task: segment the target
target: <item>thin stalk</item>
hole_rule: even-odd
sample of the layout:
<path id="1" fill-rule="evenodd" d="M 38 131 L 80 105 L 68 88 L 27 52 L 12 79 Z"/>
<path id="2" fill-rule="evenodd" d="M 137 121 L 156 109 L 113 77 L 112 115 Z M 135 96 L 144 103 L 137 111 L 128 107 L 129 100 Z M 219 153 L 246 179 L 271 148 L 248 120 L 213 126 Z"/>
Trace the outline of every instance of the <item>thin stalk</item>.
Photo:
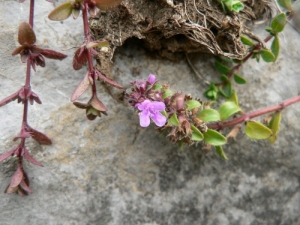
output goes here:
<path id="1" fill-rule="evenodd" d="M 295 97 L 294 97 L 284 101 L 282 103 L 253 111 L 248 113 L 246 113 L 241 116 L 231 120 L 224 122 L 219 122 L 211 124 L 207 125 L 210 129 L 221 130 L 226 127 L 231 127 L 235 125 L 249 120 L 256 117 L 272 112 L 280 111 L 287 107 L 288 106 L 298 102 L 300 102 L 300 95 Z"/>
<path id="2" fill-rule="evenodd" d="M 30 0 L 30 6 L 29 19 L 29 23 L 33 29 L 34 19 L 34 6 L 35 0 Z"/>
<path id="3" fill-rule="evenodd" d="M 92 94 L 94 95 L 96 94 L 96 90 L 95 77 L 94 68 L 93 64 L 92 55 L 89 48 L 88 50 L 86 47 L 86 53 L 88 61 L 89 71 L 92 78 L 94 82 L 93 81 L 92 88 Z M 91 41 L 91 37 L 88 24 L 87 6 L 87 3 L 85 2 L 82 4 L 84 5 L 84 9 L 82 10 L 83 18 L 84 32 L 85 38 L 87 42 Z"/>

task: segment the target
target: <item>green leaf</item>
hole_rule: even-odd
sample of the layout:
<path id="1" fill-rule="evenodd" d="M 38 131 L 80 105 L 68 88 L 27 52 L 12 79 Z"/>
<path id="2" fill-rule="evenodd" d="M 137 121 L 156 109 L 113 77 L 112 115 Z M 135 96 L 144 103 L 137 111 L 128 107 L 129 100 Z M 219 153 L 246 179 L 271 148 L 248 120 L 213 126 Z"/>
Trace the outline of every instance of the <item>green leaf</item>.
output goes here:
<path id="1" fill-rule="evenodd" d="M 225 83 L 227 84 L 222 85 L 219 89 L 219 91 L 224 97 L 229 98 L 232 94 L 232 87 L 230 82 Z"/>
<path id="2" fill-rule="evenodd" d="M 216 84 L 211 83 L 209 87 L 204 93 L 206 97 L 210 99 L 215 100 L 217 99 L 218 91 L 218 90 L 215 85 Z"/>
<path id="3" fill-rule="evenodd" d="M 262 49 L 261 51 L 260 49 L 260 53 L 262 57 L 265 62 L 273 62 L 275 61 L 275 57 L 271 51 L 266 49 Z"/>
<path id="4" fill-rule="evenodd" d="M 247 81 L 241 76 L 237 74 L 234 74 L 234 81 L 238 84 L 245 84 Z"/>
<path id="5" fill-rule="evenodd" d="M 269 140 L 272 144 L 273 143 L 277 140 L 277 135 L 280 127 L 281 117 L 281 112 L 276 112 L 272 117 L 272 118 L 268 126 L 272 131 L 273 132 L 273 136 L 269 138 Z"/>
<path id="6" fill-rule="evenodd" d="M 226 75 L 230 72 L 230 68 L 229 68 L 226 66 L 217 61 L 216 60 L 215 65 L 216 69 L 221 73 Z"/>
<path id="7" fill-rule="evenodd" d="M 233 4 L 232 2 L 232 11 L 237 12 L 238 12 L 244 9 L 244 7 L 243 3 L 238 0 L 232 0 Z"/>
<path id="8" fill-rule="evenodd" d="M 278 33 L 283 31 L 284 28 L 286 23 L 286 15 L 285 13 L 281 13 L 279 14 L 275 17 L 273 19 L 271 22 L 271 25 L 270 25 L 273 31 L 278 32 Z"/>
<path id="9" fill-rule="evenodd" d="M 200 132 L 198 128 L 193 125 L 191 125 L 192 135 L 192 140 L 195 141 L 202 141 L 204 137 L 202 133 Z"/>
<path id="10" fill-rule="evenodd" d="M 231 101 L 227 101 L 221 105 L 219 111 L 221 119 L 221 121 L 223 121 L 227 119 L 234 114 L 240 111 L 241 111 L 241 109 L 235 102 Z"/>
<path id="11" fill-rule="evenodd" d="M 273 61 L 276 61 L 279 55 L 280 49 L 280 44 L 278 35 L 276 35 L 273 41 L 271 46 L 271 50 L 274 56 L 275 56 L 275 60 Z"/>
<path id="12" fill-rule="evenodd" d="M 168 121 L 173 125 L 175 126 L 179 126 L 179 121 L 176 113 L 174 113 L 169 119 Z"/>
<path id="13" fill-rule="evenodd" d="M 168 118 L 168 115 L 166 111 L 164 110 L 165 111 L 161 111 L 159 112 L 167 118 Z"/>
<path id="14" fill-rule="evenodd" d="M 197 114 L 197 118 L 203 121 L 204 122 L 220 121 L 221 120 L 219 112 L 213 109 L 209 108 L 210 109 L 205 109 L 201 111 Z"/>
<path id="15" fill-rule="evenodd" d="M 203 133 L 204 137 L 204 141 L 209 144 L 214 146 L 218 146 L 223 145 L 227 143 L 227 141 L 226 137 L 225 137 L 220 133 L 214 130 L 210 129 L 208 129 L 207 132 Z"/>
<path id="16" fill-rule="evenodd" d="M 241 41 L 244 45 L 253 46 L 256 44 L 249 38 L 243 35 L 241 35 Z"/>
<path id="17" fill-rule="evenodd" d="M 72 2 L 66 2 L 62 4 L 54 9 L 48 16 L 49 19 L 55 21 L 61 21 L 67 19 L 71 14 L 73 9 L 72 4 Z"/>
<path id="18" fill-rule="evenodd" d="M 162 98 L 165 99 L 173 95 L 173 94 L 172 90 L 168 89 L 164 90 L 164 92 Z"/>
<path id="19" fill-rule="evenodd" d="M 199 108 L 201 105 L 201 103 L 199 101 L 195 100 L 192 99 L 192 100 L 187 101 L 186 103 L 187 107 L 188 105 L 187 110 L 191 110 L 195 108 Z"/>
<path id="20" fill-rule="evenodd" d="M 152 89 L 155 90 L 160 90 L 162 87 L 162 85 L 160 84 L 155 84 Z"/>
<path id="21" fill-rule="evenodd" d="M 282 7 L 286 9 L 291 11 L 292 9 L 292 4 L 291 0 L 277 0 L 278 4 Z"/>
<path id="22" fill-rule="evenodd" d="M 219 156 L 224 159 L 227 160 L 228 160 L 228 159 L 222 147 L 223 146 L 215 146 L 215 149 Z"/>
<path id="23" fill-rule="evenodd" d="M 230 98 L 226 100 L 229 101 L 234 102 L 238 107 L 239 105 L 238 98 L 236 92 L 233 91 L 233 92 Z"/>
<path id="24" fill-rule="evenodd" d="M 262 124 L 258 122 L 254 121 L 247 121 L 246 124 L 245 132 L 248 137 L 255 140 L 260 140 L 269 138 L 272 136 L 272 132 L 269 128 Z"/>

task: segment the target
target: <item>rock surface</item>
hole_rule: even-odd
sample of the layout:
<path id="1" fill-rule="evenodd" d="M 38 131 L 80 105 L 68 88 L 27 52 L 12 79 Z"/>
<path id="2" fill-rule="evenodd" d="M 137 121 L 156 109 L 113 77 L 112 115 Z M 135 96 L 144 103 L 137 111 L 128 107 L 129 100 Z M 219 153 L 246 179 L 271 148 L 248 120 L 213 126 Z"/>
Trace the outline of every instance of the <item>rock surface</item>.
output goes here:
<path id="1" fill-rule="evenodd" d="M 85 73 L 85 69 L 75 72 L 71 69 L 73 47 L 80 45 L 82 40 L 82 21 L 67 20 L 62 23 L 50 21 L 46 18 L 53 6 L 45 1 L 37 1 L 35 31 L 40 45 L 64 52 L 70 56 L 62 62 L 46 60 L 46 68 L 38 68 L 36 73 L 32 75 L 32 87 L 39 95 L 44 104 L 30 106 L 29 122 L 31 126 L 46 133 L 53 141 L 53 146 L 41 146 L 31 139 L 27 143 L 30 153 L 45 166 L 40 168 L 26 162 L 25 169 L 29 176 L 34 193 L 25 198 L 15 195 L 0 194 L 0 225 L 39 224 L 139 225 L 188 225 L 209 224 L 213 225 L 300 224 L 300 135 L 300 110 L 299 103 L 284 110 L 279 139 L 273 146 L 263 141 L 251 141 L 242 134 L 238 135 L 238 141 L 230 141 L 225 150 L 229 160 L 224 162 L 213 151 L 202 157 L 200 146 L 180 149 L 154 131 L 154 126 L 146 129 L 140 127 L 137 116 L 131 108 L 115 100 L 117 95 L 116 90 L 111 97 L 102 85 L 98 85 L 99 95 L 109 110 L 109 115 L 91 122 L 86 120 L 84 111 L 76 108 L 69 101 L 70 95 Z M 253 60 L 243 66 L 241 73 L 247 80 L 249 84 L 235 87 L 239 96 L 242 108 L 246 111 L 274 104 L 299 94 L 300 90 L 299 67 L 299 34 L 288 25 L 282 43 L 282 52 L 275 64 L 257 63 Z M 117 51 L 114 60 L 113 74 L 119 83 L 126 85 L 134 79 L 145 79 L 149 73 L 157 74 L 160 80 L 168 82 L 174 89 L 188 92 L 201 98 L 205 85 L 195 77 L 184 57 L 176 62 L 155 58 L 139 46 L 137 40 L 133 40 Z M 21 4 L 15 1 L 1 1 L 0 17 L 1 39 L 0 78 L 0 100 L 19 89 L 24 82 L 25 66 L 10 54 L 17 45 L 17 24 L 27 18 L 29 1 Z M 9 150 L 17 144 L 11 140 L 20 130 L 22 106 L 13 102 L 0 108 L 0 153 Z M 213 69 L 214 59 L 207 55 L 190 55 L 191 61 L 199 72 L 209 80 L 218 80 L 219 74 Z M 4 190 L 15 170 L 14 157 L 0 164 L 0 190 Z M 254 31 L 262 37 L 266 35 L 261 26 Z"/>

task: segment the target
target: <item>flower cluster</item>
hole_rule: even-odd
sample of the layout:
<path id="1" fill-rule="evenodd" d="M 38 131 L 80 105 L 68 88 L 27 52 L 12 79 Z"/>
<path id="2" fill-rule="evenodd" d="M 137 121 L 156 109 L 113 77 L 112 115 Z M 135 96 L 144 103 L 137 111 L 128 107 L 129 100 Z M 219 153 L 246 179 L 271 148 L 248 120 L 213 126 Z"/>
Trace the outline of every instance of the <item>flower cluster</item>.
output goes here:
<path id="1" fill-rule="evenodd" d="M 150 119 L 158 126 L 160 127 L 164 126 L 166 122 L 166 117 L 160 113 L 165 111 L 165 104 L 162 97 L 163 92 L 156 90 L 156 85 L 157 81 L 155 75 L 150 74 L 147 80 L 141 80 L 135 81 L 131 83 L 132 86 L 131 93 L 126 93 L 125 97 L 127 98 L 129 103 L 134 107 L 139 110 L 140 125 L 143 127 L 148 127 L 150 124 Z"/>
<path id="2" fill-rule="evenodd" d="M 207 126 L 202 120 L 197 117 L 201 104 L 198 100 L 194 100 L 191 96 L 180 93 L 173 93 L 166 84 L 160 85 L 156 79 L 155 75 L 150 74 L 147 80 L 140 80 L 132 82 L 131 91 L 126 93 L 125 97 L 132 106 L 139 111 L 140 126 L 144 127 L 148 127 L 151 119 L 159 128 L 157 129 L 162 132 L 164 131 L 168 131 L 168 136 L 173 143 L 186 143 L 191 144 L 202 139 L 198 137 L 202 135 L 202 132 L 207 132 Z"/>

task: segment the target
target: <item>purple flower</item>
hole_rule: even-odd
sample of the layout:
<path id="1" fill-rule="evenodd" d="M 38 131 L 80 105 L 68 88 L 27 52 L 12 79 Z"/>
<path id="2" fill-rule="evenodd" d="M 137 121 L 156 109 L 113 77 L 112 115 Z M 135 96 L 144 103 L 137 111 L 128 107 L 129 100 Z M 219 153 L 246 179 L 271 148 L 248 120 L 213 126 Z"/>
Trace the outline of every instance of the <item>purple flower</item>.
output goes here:
<path id="1" fill-rule="evenodd" d="M 155 101 L 151 102 L 150 100 L 146 100 L 141 103 L 136 104 L 136 107 L 142 111 L 138 114 L 140 119 L 140 126 L 144 127 L 148 127 L 150 124 L 150 117 L 156 125 L 160 127 L 164 126 L 166 122 L 166 117 L 161 114 L 160 111 L 164 111 L 165 109 L 165 105 L 163 102 L 159 102 Z"/>
<path id="2" fill-rule="evenodd" d="M 156 80 L 156 79 L 155 75 L 151 74 L 150 74 L 147 81 L 151 84 L 154 84 Z"/>

